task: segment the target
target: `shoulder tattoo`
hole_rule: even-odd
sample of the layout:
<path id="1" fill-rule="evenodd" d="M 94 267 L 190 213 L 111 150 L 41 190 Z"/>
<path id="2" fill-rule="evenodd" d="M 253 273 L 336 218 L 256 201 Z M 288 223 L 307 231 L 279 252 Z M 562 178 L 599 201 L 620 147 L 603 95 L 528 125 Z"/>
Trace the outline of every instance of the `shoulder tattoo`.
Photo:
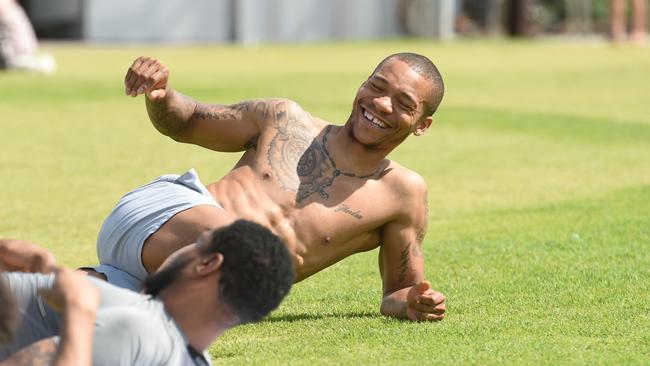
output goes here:
<path id="1" fill-rule="evenodd" d="M 315 139 L 312 132 L 313 128 L 310 116 L 300 108 L 287 101 L 277 101 L 274 106 L 273 123 L 274 135 L 267 151 L 268 162 L 276 174 L 282 187 L 287 190 L 297 192 L 296 201 L 300 202 L 313 193 L 317 193 L 326 200 L 329 196 L 325 189 L 331 185 L 334 177 L 326 177 L 327 161 L 325 157 L 321 143 Z"/>

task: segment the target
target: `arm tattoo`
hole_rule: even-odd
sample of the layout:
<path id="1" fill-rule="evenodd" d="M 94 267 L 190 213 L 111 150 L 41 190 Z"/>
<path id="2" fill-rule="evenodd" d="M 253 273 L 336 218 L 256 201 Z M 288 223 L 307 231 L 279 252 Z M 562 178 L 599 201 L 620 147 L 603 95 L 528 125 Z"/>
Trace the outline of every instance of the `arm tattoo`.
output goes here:
<path id="1" fill-rule="evenodd" d="M 424 226 L 417 231 L 415 244 L 412 251 L 413 255 L 417 257 L 423 257 L 423 252 L 422 248 L 428 225 L 428 216 L 429 212 L 428 205 L 428 198 L 425 193 L 424 203 L 425 211 L 425 217 Z"/>
<path id="2" fill-rule="evenodd" d="M 249 111 L 250 106 L 250 102 L 247 101 L 229 106 L 209 105 L 201 103 L 198 103 L 194 112 L 191 118 L 197 118 L 209 120 L 237 120 L 242 118 L 243 113 Z"/>
<path id="3" fill-rule="evenodd" d="M 306 112 L 286 101 L 276 101 L 271 106 L 272 113 L 268 117 L 273 119 L 274 128 L 276 132 L 272 139 L 267 152 L 267 158 L 270 166 L 275 172 L 282 187 L 287 190 L 297 192 L 296 202 L 300 202 L 313 193 L 318 193 L 322 199 L 326 199 L 330 196 L 324 189 L 332 184 L 333 178 L 323 177 L 326 162 L 320 142 L 313 138 L 311 118 Z"/>
<path id="4" fill-rule="evenodd" d="M 414 244 L 412 247 L 412 254 L 416 257 L 423 257 L 423 242 L 426 232 L 426 224 L 425 222 L 425 226 L 419 229 L 416 235 L 416 239 Z"/>
<path id="5" fill-rule="evenodd" d="M 412 252 L 413 256 L 418 257 L 422 257 L 423 255 L 422 246 L 422 242 L 416 239 L 415 245 L 412 246 Z M 421 229 L 420 232 L 418 233 L 418 237 L 422 231 Z"/>
<path id="6" fill-rule="evenodd" d="M 165 101 L 157 102 L 153 102 L 145 97 L 147 111 L 150 119 L 158 131 L 164 135 L 172 137 L 182 131 L 185 127 L 196 107 L 196 102 L 192 99 L 179 93 L 174 91 L 170 91 L 171 95 Z"/>
<path id="7" fill-rule="evenodd" d="M 54 341 L 49 337 L 48 339 L 42 340 L 35 343 L 22 349 L 7 360 L 7 365 L 24 366 L 42 366 L 51 365 L 54 360 L 56 352 L 56 346 Z"/>
<path id="8" fill-rule="evenodd" d="M 409 255 L 411 244 L 410 242 L 404 249 L 401 253 L 400 258 L 400 263 L 399 265 L 400 271 L 398 279 L 398 282 L 402 284 L 405 279 L 407 270 L 408 270 L 409 264 L 410 262 Z"/>

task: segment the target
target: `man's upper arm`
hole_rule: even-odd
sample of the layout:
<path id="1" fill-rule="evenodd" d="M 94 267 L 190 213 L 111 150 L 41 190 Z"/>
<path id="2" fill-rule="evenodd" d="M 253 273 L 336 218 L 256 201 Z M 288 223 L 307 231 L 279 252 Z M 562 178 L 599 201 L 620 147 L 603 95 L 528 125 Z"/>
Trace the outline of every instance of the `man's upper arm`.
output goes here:
<path id="1" fill-rule="evenodd" d="M 399 202 L 401 212 L 395 220 L 385 225 L 382 235 L 379 262 L 383 285 L 384 295 L 419 283 L 424 280 L 424 257 L 422 245 L 428 222 L 428 207 L 426 186 L 423 179 L 418 175 L 412 172 L 413 176 L 408 179 L 407 192 Z"/>
<path id="2" fill-rule="evenodd" d="M 188 122 L 187 127 L 175 137 L 177 141 L 194 144 L 217 151 L 229 152 L 244 151 L 250 143 L 254 143 L 265 126 L 276 118 L 277 110 L 283 104 L 289 104 L 293 102 L 280 99 L 254 99 L 256 100 L 245 101 L 228 106 L 212 105 L 201 103 L 197 103 L 196 107 Z"/>

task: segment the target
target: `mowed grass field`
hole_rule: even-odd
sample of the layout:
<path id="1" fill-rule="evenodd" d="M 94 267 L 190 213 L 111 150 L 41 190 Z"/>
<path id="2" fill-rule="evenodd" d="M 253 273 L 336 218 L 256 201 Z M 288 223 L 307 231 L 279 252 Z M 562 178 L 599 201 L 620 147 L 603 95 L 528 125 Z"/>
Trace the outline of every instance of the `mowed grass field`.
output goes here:
<path id="1" fill-rule="evenodd" d="M 424 137 L 408 139 L 390 158 L 421 173 L 429 184 L 430 226 L 425 240 L 426 272 L 434 287 L 448 296 L 448 312 L 444 322 L 433 324 L 404 322 L 379 316 L 381 285 L 377 265 L 377 251 L 355 255 L 296 285 L 283 305 L 264 322 L 231 330 L 210 348 L 217 365 L 421 365 L 492 364 L 641 365 L 650 363 L 650 49 L 599 44 L 479 42 L 441 43 L 403 42 L 250 47 L 209 46 L 175 47 L 113 47 L 55 44 L 44 46 L 60 63 L 54 76 L 0 73 L 0 236 L 28 239 L 50 248 L 62 264 L 72 267 L 96 263 L 95 241 L 101 222 L 122 194 L 164 173 L 180 173 L 194 166 L 205 182 L 216 180 L 231 168 L 239 154 L 216 153 L 174 142 L 157 133 L 147 119 L 143 100 L 124 96 L 123 75 L 134 58 L 142 54 L 160 57 L 170 67 L 172 86 L 203 101 L 229 103 L 249 98 L 278 96 L 294 99 L 313 114 L 341 125 L 347 118 L 357 88 L 386 54 L 407 50 L 427 54 L 437 63 L 445 78 L 448 91 L 432 127 Z"/>

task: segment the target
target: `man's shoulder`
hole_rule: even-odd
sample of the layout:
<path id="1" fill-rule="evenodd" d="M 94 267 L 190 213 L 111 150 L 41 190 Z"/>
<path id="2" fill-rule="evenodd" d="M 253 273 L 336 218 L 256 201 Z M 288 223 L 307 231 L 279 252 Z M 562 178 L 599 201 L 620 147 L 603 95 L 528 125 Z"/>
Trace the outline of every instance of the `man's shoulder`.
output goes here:
<path id="1" fill-rule="evenodd" d="M 159 310 L 148 308 L 124 306 L 101 309 L 97 316 L 94 344 L 94 358 L 96 364 L 148 364 L 152 365 L 163 364 L 172 357 L 176 357 L 184 351 L 184 344 L 180 335 L 174 333 L 174 329 Z"/>
<path id="2" fill-rule="evenodd" d="M 426 194 L 427 187 L 425 179 L 418 173 L 393 161 L 388 161 L 388 164 L 382 179 L 386 185 L 395 193 L 402 197 L 419 197 L 424 194 Z"/>
<path id="3" fill-rule="evenodd" d="M 101 307 L 102 308 L 117 306 L 136 306 L 147 302 L 150 300 L 150 296 L 124 288 L 117 286 L 113 284 L 90 276 L 88 279 L 100 292 L 102 298 Z"/>
<path id="4" fill-rule="evenodd" d="M 422 212 L 426 210 L 427 194 L 428 196 L 426 182 L 422 176 L 416 172 L 400 165 L 392 161 L 387 169 L 385 175 L 382 179 L 384 188 L 381 189 L 391 198 L 386 202 L 385 206 L 390 208 L 392 222 L 412 223 Z"/>
<path id="5" fill-rule="evenodd" d="M 296 101 L 284 98 L 263 98 L 250 101 L 249 108 L 253 108 L 257 116 L 263 122 L 261 127 L 270 127 L 275 128 L 287 126 L 299 127 L 300 128 L 319 126 L 323 127 L 328 123 L 318 118 L 315 118 Z"/>
<path id="6" fill-rule="evenodd" d="M 160 336 L 160 331 L 165 329 L 165 327 L 162 316 L 152 309 L 141 306 L 115 306 L 111 307 L 101 308 L 98 314 L 98 319 L 102 324 L 109 325 L 114 331 L 118 331 L 126 335 L 144 335 L 144 338 L 150 338 L 154 339 Z"/>
<path id="7" fill-rule="evenodd" d="M 299 103 L 293 100 L 285 98 L 258 98 L 239 103 L 242 107 L 246 110 L 255 112 L 258 116 L 265 117 L 272 117 L 278 112 L 287 111 L 300 112 L 304 112 L 304 110 Z"/>

